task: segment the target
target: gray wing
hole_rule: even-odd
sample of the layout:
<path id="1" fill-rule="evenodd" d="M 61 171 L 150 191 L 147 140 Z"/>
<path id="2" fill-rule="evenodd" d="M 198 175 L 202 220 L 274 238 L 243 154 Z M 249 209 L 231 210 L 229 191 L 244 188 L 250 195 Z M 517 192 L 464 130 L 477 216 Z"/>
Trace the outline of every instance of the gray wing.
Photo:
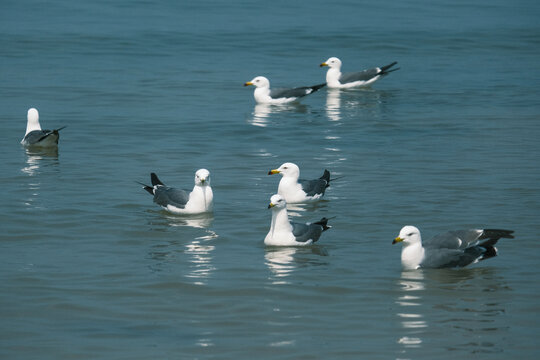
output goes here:
<path id="1" fill-rule="evenodd" d="M 445 233 L 440 234 L 432 238 L 427 241 L 423 241 L 423 248 L 435 248 L 458 249 L 464 249 L 471 246 L 478 244 L 478 240 L 481 236 L 483 232 L 482 230 L 471 229 L 469 230 L 463 230 L 449 231 Z"/>
<path id="2" fill-rule="evenodd" d="M 307 95 L 312 92 L 307 90 L 309 88 L 295 88 L 291 89 L 272 89 L 270 92 L 270 97 L 274 99 L 283 98 L 297 98 L 302 97 Z"/>
<path id="3" fill-rule="evenodd" d="M 306 224 L 302 223 L 291 222 L 293 229 L 293 234 L 297 242 L 306 242 L 310 240 L 316 242 L 320 237 L 323 230 L 323 226 L 313 223 Z"/>
<path id="4" fill-rule="evenodd" d="M 380 75 L 381 71 L 377 68 L 371 68 L 373 69 L 369 69 L 359 72 L 345 73 L 341 75 L 339 80 L 341 84 L 344 84 L 359 81 L 367 81 L 379 75 Z"/>
<path id="5" fill-rule="evenodd" d="M 29 145 L 36 144 L 48 137 L 52 135 L 56 135 L 57 137 L 56 141 L 58 144 L 58 134 L 57 130 L 34 130 L 29 133 L 24 137 L 23 141 L 24 143 Z"/>
<path id="6" fill-rule="evenodd" d="M 493 229 L 483 229 L 481 230 L 473 229 L 463 230 L 450 231 L 436 236 L 423 244 L 425 251 L 425 257 L 420 267 L 429 267 L 433 268 L 448 267 L 462 267 L 474 262 L 497 256 L 497 250 L 494 246 L 500 238 L 513 238 L 513 231 L 509 230 Z"/>
<path id="7" fill-rule="evenodd" d="M 167 207 L 165 206 L 171 205 L 183 209 L 188 201 L 189 199 L 189 194 L 187 191 L 179 189 L 163 186 L 157 186 L 154 195 L 154 202 L 161 206 Z"/>
<path id="8" fill-rule="evenodd" d="M 479 246 L 474 246 L 466 249 L 450 249 L 444 248 L 440 249 L 430 248 L 425 248 L 425 257 L 420 266 L 423 268 L 437 268 L 464 267 L 478 260 L 481 260 L 487 249 Z"/>
<path id="9" fill-rule="evenodd" d="M 286 88 L 271 89 L 270 93 L 270 97 L 274 99 L 283 98 L 297 98 L 305 96 L 310 94 L 318 90 L 326 85 L 325 83 L 316 85 L 303 87 L 291 88 L 288 89 Z"/>
<path id="10" fill-rule="evenodd" d="M 318 178 L 320 179 L 310 180 L 305 180 L 299 179 L 298 181 L 301 185 L 304 192 L 306 192 L 307 196 L 313 196 L 317 194 L 324 194 L 326 188 L 328 184 L 327 180 L 322 179 Z"/>

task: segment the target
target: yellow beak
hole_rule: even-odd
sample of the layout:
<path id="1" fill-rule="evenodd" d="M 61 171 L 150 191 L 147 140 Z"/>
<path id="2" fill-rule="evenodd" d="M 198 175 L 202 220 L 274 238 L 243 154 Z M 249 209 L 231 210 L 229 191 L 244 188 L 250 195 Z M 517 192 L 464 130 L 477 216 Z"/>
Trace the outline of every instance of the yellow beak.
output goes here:
<path id="1" fill-rule="evenodd" d="M 268 173 L 268 175 L 271 175 L 280 173 L 281 172 L 277 169 L 272 169 L 274 170 L 270 170 Z"/>
<path id="2" fill-rule="evenodd" d="M 244 85 L 245 86 L 253 85 L 253 83 L 249 81 L 247 82 L 245 82 Z"/>
<path id="3" fill-rule="evenodd" d="M 392 244 L 395 244 L 404 240 L 405 239 L 401 238 L 399 236 L 397 237 L 393 240 Z"/>
<path id="4" fill-rule="evenodd" d="M 268 205 L 268 209 L 269 209 L 275 206 L 275 204 L 271 203 Z"/>
<path id="5" fill-rule="evenodd" d="M 325 62 L 324 62 L 320 64 L 320 67 L 328 66 L 329 65 Z"/>

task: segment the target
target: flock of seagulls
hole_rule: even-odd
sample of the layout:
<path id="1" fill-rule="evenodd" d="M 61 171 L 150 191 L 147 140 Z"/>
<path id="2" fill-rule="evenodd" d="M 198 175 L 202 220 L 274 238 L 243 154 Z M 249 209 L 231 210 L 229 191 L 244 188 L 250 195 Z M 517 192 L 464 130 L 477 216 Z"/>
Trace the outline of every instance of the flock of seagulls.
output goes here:
<path id="1" fill-rule="evenodd" d="M 401 261 L 404 269 L 463 267 L 498 255 L 495 243 L 502 238 L 513 238 L 513 231 L 497 229 L 477 229 L 450 231 L 436 236 L 427 241 L 422 241 L 419 230 L 415 226 L 406 225 L 392 243 L 402 243 Z M 279 183 L 277 193 L 271 196 L 268 207 L 272 213 L 270 228 L 264 240 L 266 246 L 308 246 L 318 241 L 323 232 L 331 228 L 328 224 L 328 219 L 324 217 L 319 221 L 311 223 L 290 222 L 287 211 L 287 204 L 312 202 L 321 200 L 330 184 L 331 180 L 329 171 L 325 169 L 321 177 L 309 180 L 300 179 L 300 169 L 295 163 L 287 162 L 277 168 L 269 171 L 268 175 L 280 174 L 282 177 Z M 254 97 L 257 103 L 276 105 L 290 103 L 315 92 L 325 86 L 329 88 L 346 89 L 369 86 L 391 72 L 400 69 L 394 67 L 398 62 L 393 62 L 388 65 L 351 73 L 341 73 L 342 61 L 336 57 L 331 57 L 319 66 L 328 68 L 325 84 L 284 89 L 270 89 L 270 81 L 265 76 L 257 76 L 243 86 L 255 86 Z M 210 183 L 210 172 L 206 169 L 196 170 L 192 191 L 166 186 L 155 173 L 151 173 L 151 186 L 143 183 L 138 183 L 152 196 L 155 203 L 165 210 L 174 214 L 187 215 L 213 212 L 213 193 Z M 20 143 L 27 147 L 53 147 L 58 145 L 59 133 L 66 126 L 53 130 L 42 130 L 37 109 L 28 109 L 26 133 Z"/>

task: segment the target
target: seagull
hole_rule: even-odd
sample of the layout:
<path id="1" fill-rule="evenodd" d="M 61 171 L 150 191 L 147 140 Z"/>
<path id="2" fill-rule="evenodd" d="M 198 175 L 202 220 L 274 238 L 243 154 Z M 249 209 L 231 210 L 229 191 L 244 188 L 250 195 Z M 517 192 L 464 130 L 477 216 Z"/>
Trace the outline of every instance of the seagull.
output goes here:
<path id="1" fill-rule="evenodd" d="M 330 186 L 330 172 L 325 169 L 323 174 L 320 178 L 312 180 L 307 180 L 299 179 L 300 171 L 298 165 L 288 162 L 283 164 L 279 168 L 268 171 L 268 175 L 279 174 L 283 175 L 278 187 L 278 194 L 282 196 L 289 203 L 300 203 L 318 200 L 322 198 L 325 192 L 326 188 Z"/>
<path id="2" fill-rule="evenodd" d="M 270 82 L 265 76 L 258 76 L 244 84 L 244 86 L 252 85 L 256 87 L 254 91 L 254 97 L 257 103 L 262 104 L 273 104 L 275 105 L 293 102 L 304 96 L 308 95 L 318 90 L 327 84 L 320 84 L 311 86 L 292 88 L 283 88 L 270 90 Z"/>
<path id="3" fill-rule="evenodd" d="M 176 214 L 197 214 L 211 212 L 213 208 L 213 193 L 210 184 L 210 172 L 205 169 L 199 169 L 195 174 L 195 184 L 192 191 L 179 189 L 167 186 L 161 182 L 155 173 L 151 173 L 151 180 L 152 186 L 150 186 L 140 183 L 147 192 L 154 196 L 154 202 L 170 212 Z"/>
<path id="4" fill-rule="evenodd" d="M 487 229 L 475 229 L 450 231 L 436 236 L 428 241 L 422 242 L 420 232 L 416 227 L 408 225 L 402 228 L 398 236 L 393 241 L 393 245 L 401 241 L 403 245 L 401 256 L 402 265 L 406 269 L 462 267 L 493 257 L 497 255 L 497 250 L 494 246 L 500 238 L 514 238 L 511 230 Z"/>
<path id="5" fill-rule="evenodd" d="M 38 110 L 34 108 L 29 108 L 27 115 L 27 125 L 26 132 L 24 137 L 21 141 L 21 144 L 25 146 L 31 146 L 52 147 L 58 145 L 59 137 L 59 131 L 65 128 L 66 126 L 53 130 L 42 130 L 39 121 L 39 115 Z"/>
<path id="6" fill-rule="evenodd" d="M 265 245 L 272 246 L 304 246 L 313 244 L 319 239 L 322 233 L 332 227 L 327 225 L 328 219 L 323 217 L 320 221 L 313 223 L 303 223 L 289 222 L 286 206 L 286 201 L 280 194 L 276 194 L 271 197 L 268 208 L 272 210 L 272 219 L 270 229 L 264 240 Z"/>
<path id="7" fill-rule="evenodd" d="M 367 86 L 378 80 L 385 75 L 393 71 L 399 70 L 399 68 L 393 69 L 389 69 L 398 63 L 394 62 L 388 65 L 369 69 L 358 72 L 348 73 L 342 74 L 340 70 L 342 63 L 340 59 L 336 57 L 332 57 L 320 64 L 320 67 L 328 66 L 329 68 L 326 75 L 326 81 L 329 88 L 350 88 Z"/>

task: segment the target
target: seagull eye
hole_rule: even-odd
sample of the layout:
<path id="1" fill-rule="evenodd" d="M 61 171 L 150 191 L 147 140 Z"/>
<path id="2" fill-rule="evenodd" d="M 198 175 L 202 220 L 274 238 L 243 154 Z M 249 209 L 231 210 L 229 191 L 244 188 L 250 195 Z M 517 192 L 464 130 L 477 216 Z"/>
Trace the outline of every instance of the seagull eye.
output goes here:
<path id="1" fill-rule="evenodd" d="M 410 233 L 406 235 L 409 237 L 413 235 L 413 234 L 414 233 Z"/>

